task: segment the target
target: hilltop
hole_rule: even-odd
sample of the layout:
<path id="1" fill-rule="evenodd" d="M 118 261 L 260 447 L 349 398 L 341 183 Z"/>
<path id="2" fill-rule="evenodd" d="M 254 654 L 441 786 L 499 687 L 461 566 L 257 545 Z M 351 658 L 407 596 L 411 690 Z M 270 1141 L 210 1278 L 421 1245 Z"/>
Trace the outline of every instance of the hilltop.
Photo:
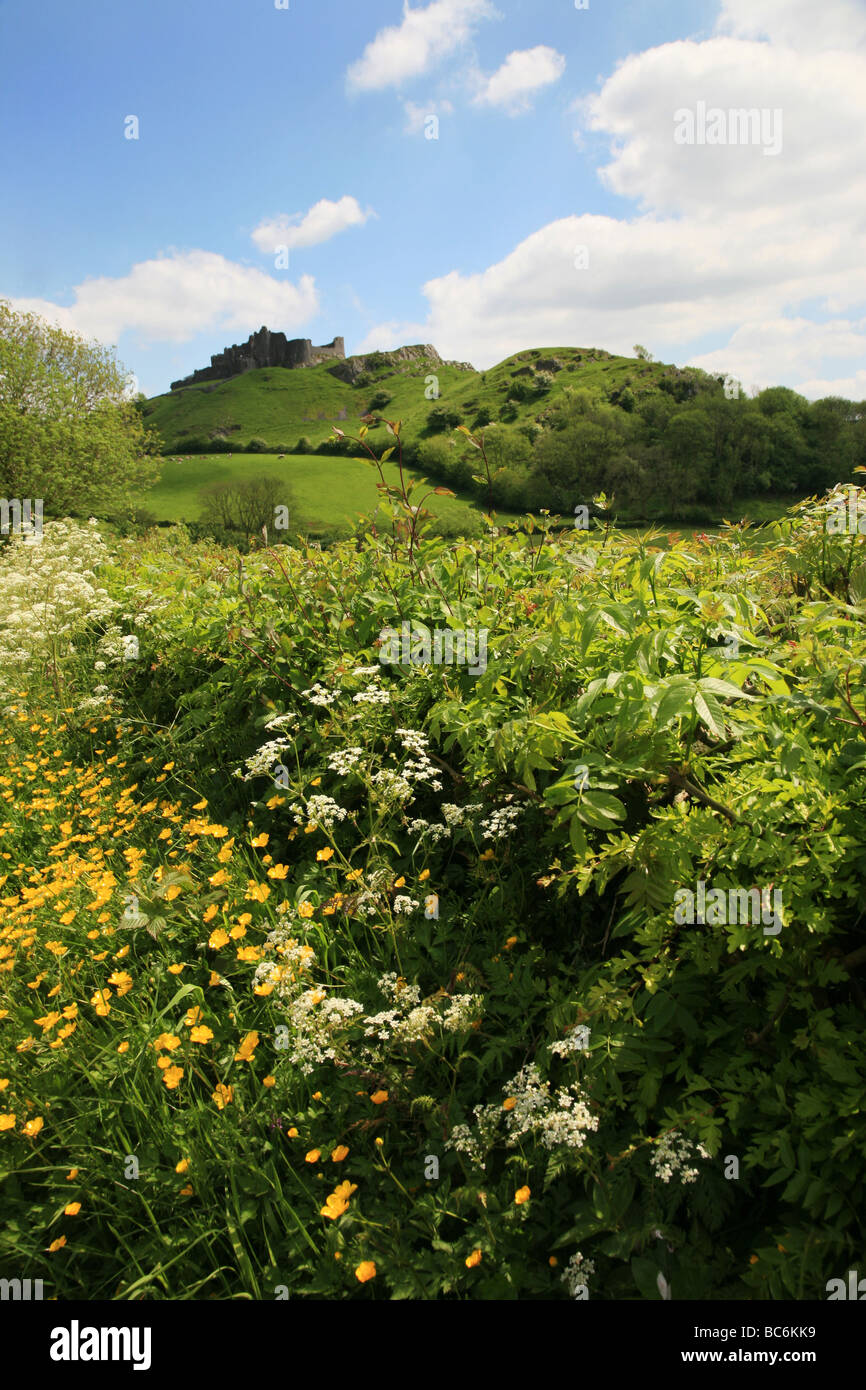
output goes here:
<path id="1" fill-rule="evenodd" d="M 329 438 L 334 422 L 347 433 L 354 433 L 368 413 L 404 420 L 404 438 L 414 441 L 427 432 L 429 412 L 439 405 L 453 423 L 476 427 L 495 422 L 529 425 L 569 387 L 582 386 L 628 411 L 643 397 L 661 391 L 681 401 L 704 391 L 720 392 L 719 380 L 697 370 L 613 354 L 598 348 L 559 347 L 524 350 L 481 374 L 468 364 L 445 361 L 429 343 L 317 363 L 302 369 L 274 367 L 247 370 L 227 380 L 187 384 L 149 400 L 141 409 L 147 424 L 159 432 L 167 454 L 242 450 L 257 439 L 276 452 L 290 452 L 303 440 L 305 453 Z"/>

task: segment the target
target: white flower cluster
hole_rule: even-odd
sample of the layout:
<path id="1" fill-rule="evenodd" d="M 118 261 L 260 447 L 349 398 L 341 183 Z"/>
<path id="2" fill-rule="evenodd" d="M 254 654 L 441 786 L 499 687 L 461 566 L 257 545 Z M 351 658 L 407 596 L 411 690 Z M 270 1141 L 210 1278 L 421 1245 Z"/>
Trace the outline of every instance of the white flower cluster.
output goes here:
<path id="1" fill-rule="evenodd" d="M 330 997 L 325 987 L 310 986 L 309 975 L 316 963 L 316 956 L 312 947 L 297 941 L 286 928 L 279 928 L 268 934 L 266 948 L 276 959 L 262 961 L 256 968 L 254 979 L 257 986 L 271 985 L 276 996 L 288 1005 L 286 1016 L 290 1037 L 288 1060 L 305 1074 L 310 1074 L 316 1065 L 336 1059 L 340 1035 L 345 1033 L 354 1018 L 365 1011 L 358 1001 L 348 998 Z"/>
<path id="2" fill-rule="evenodd" d="M 450 829 L 446 826 L 430 822 L 421 818 L 411 820 L 408 827 L 409 832 L 431 840 L 434 846 L 438 844 L 440 840 L 448 838 L 451 833 Z"/>
<path id="3" fill-rule="evenodd" d="M 304 691 L 303 694 L 308 697 L 311 704 L 319 706 L 327 707 L 333 704 L 337 697 L 317 682 L 310 688 Z"/>
<path id="4" fill-rule="evenodd" d="M 505 1116 L 505 1145 L 514 1148 L 522 1137 L 532 1136 L 548 1149 L 563 1147 L 576 1151 L 583 1147 L 587 1131 L 598 1130 L 598 1117 L 592 1115 L 578 1086 L 563 1087 L 551 1094 L 549 1082 L 543 1081 L 536 1063 L 526 1064 L 503 1088 L 507 1102 L 476 1106 L 474 1112 L 476 1134 L 463 1125 L 455 1127 L 446 1145 L 466 1154 L 483 1168 L 483 1160 L 499 1133 L 501 1121 Z"/>
<path id="5" fill-rule="evenodd" d="M 405 1043 L 427 1040 L 432 1036 L 434 1027 L 439 1026 L 449 1032 L 463 1031 L 476 1020 L 483 1006 L 482 997 L 475 995 L 460 995 L 452 997 L 444 1013 L 429 1003 L 421 1004 L 419 985 L 409 985 L 390 971 L 378 980 L 378 989 L 394 1007 L 366 1019 L 365 1035 L 387 1042 Z M 366 1048 L 367 1055 L 372 1059 L 377 1055 L 375 1048 Z"/>
<path id="6" fill-rule="evenodd" d="M 442 784 L 438 779 L 436 770 L 427 753 L 428 741 L 424 732 L 398 728 L 397 733 L 401 739 L 405 751 L 411 755 L 402 770 L 402 774 L 409 782 L 418 783 L 429 782 L 432 790 L 441 792 Z"/>
<path id="7" fill-rule="evenodd" d="M 589 1279 L 595 1272 L 595 1266 L 593 1261 L 586 1259 L 579 1250 L 569 1261 L 561 1277 L 561 1281 L 566 1283 L 571 1298 L 577 1298 L 585 1288 L 588 1293 Z"/>
<path id="8" fill-rule="evenodd" d="M 410 804 L 414 799 L 412 788 L 409 782 L 403 777 L 388 769 L 382 769 L 372 777 L 372 785 L 381 801 L 387 804 L 395 803 Z"/>
<path id="9" fill-rule="evenodd" d="M 101 684 L 96 686 L 92 696 L 81 701 L 77 707 L 78 713 L 94 713 L 106 708 L 112 704 L 112 697 L 108 686 Z"/>
<path id="10" fill-rule="evenodd" d="M 266 722 L 264 726 L 266 730 L 270 731 L 279 730 L 287 730 L 293 733 L 298 731 L 300 727 L 300 722 L 295 715 L 289 713 L 285 713 L 273 717 Z"/>
<path id="11" fill-rule="evenodd" d="M 126 661 L 136 660 L 138 656 L 138 636 L 124 634 L 119 626 L 112 624 L 97 644 L 97 651 L 109 664 L 116 665 Z M 105 669 L 105 662 L 98 660 L 95 664 L 95 670 Z"/>
<path id="12" fill-rule="evenodd" d="M 307 822 L 327 831 L 333 830 L 337 822 L 345 820 L 348 812 L 331 798 L 323 795 L 314 795 L 308 799 L 306 809 L 306 818 Z M 305 817 L 302 805 L 296 804 L 291 807 L 296 824 L 302 824 Z"/>
<path id="13" fill-rule="evenodd" d="M 346 775 L 355 769 L 358 763 L 363 756 L 363 749 L 359 747 L 352 747 L 332 753 L 328 759 L 328 769 L 342 775 Z"/>
<path id="14" fill-rule="evenodd" d="M 266 776 L 270 774 L 275 764 L 279 762 L 282 754 L 292 745 L 283 739 L 269 741 L 259 747 L 257 751 L 246 760 L 244 765 L 247 770 L 243 777 L 244 782 L 256 777 Z"/>
<path id="15" fill-rule="evenodd" d="M 565 1057 L 575 1053 L 589 1051 L 589 1040 L 590 1030 L 583 1025 L 577 1025 L 564 1040 L 557 1041 L 549 1045 L 549 1054 Z"/>
<path id="16" fill-rule="evenodd" d="M 379 666 L 357 667 L 351 674 L 356 677 L 363 676 L 377 676 L 381 675 L 381 669 Z"/>
<path id="17" fill-rule="evenodd" d="M 394 901 L 393 908 L 395 913 L 400 914 L 409 915 L 420 906 L 419 902 L 405 895 L 397 895 Z"/>
<path id="18" fill-rule="evenodd" d="M 467 994 L 455 995 L 451 1000 L 441 1019 L 442 1026 L 446 1031 L 454 1033 L 466 1031 L 479 1019 L 483 1006 L 483 1000 L 482 995 Z"/>
<path id="19" fill-rule="evenodd" d="M 665 1183 L 669 1183 L 672 1177 L 677 1177 L 685 1184 L 694 1182 L 700 1174 L 697 1168 L 687 1166 L 695 1153 L 704 1158 L 710 1158 L 709 1152 L 703 1144 L 695 1145 L 675 1129 L 661 1136 L 651 1158 L 653 1173 Z"/>
<path id="20" fill-rule="evenodd" d="M 453 804 L 445 803 L 441 808 L 445 822 L 450 827 L 457 827 L 463 825 L 467 817 L 483 810 L 483 804 L 468 804 L 462 807 Z"/>
<path id="21" fill-rule="evenodd" d="M 39 660 L 58 642 L 69 652 L 73 635 L 92 623 L 105 623 L 120 606 L 97 583 L 95 570 L 111 556 L 98 531 L 69 522 L 45 522 L 41 540 L 35 544 L 23 535 L 13 535 L 0 552 L 0 686 L 3 682 L 3 672 L 15 667 L 20 668 Z"/>
<path id="22" fill-rule="evenodd" d="M 385 705 L 390 704 L 390 696 L 387 691 L 375 686 L 370 686 L 366 690 L 356 693 L 353 697 L 353 703 L 358 704 Z"/>
<path id="23" fill-rule="evenodd" d="M 500 840 L 506 838 L 514 833 L 521 814 L 520 807 L 505 806 L 494 811 L 485 819 L 481 822 L 484 840 Z"/>
<path id="24" fill-rule="evenodd" d="M 288 1025 L 294 1034 L 288 1060 L 305 1074 L 311 1074 L 316 1064 L 336 1060 L 338 1035 L 344 1032 L 353 1018 L 364 1012 L 362 1005 L 354 999 L 326 998 L 323 990 L 315 989 L 306 992 L 292 1003 L 288 1012 Z"/>

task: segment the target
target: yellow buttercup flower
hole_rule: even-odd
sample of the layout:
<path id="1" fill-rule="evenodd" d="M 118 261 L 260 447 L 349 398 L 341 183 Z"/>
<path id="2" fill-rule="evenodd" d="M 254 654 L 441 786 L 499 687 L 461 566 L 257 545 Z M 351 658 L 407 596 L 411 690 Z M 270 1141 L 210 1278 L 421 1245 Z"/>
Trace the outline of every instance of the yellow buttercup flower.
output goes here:
<path id="1" fill-rule="evenodd" d="M 350 1149 L 344 1145 L 339 1145 L 331 1152 L 331 1160 L 334 1162 L 343 1162 L 348 1155 Z"/>
<path id="2" fill-rule="evenodd" d="M 194 1043 L 204 1044 L 212 1040 L 214 1036 L 213 1032 L 208 1026 L 200 1025 L 192 1028 L 190 1034 L 190 1040 Z"/>
<path id="3" fill-rule="evenodd" d="M 203 916 L 203 923 L 206 924 L 210 922 L 217 914 L 218 908 L 216 904 L 211 904 L 206 910 Z"/>
<path id="4" fill-rule="evenodd" d="M 181 1040 L 179 1036 L 163 1032 L 153 1043 L 154 1048 L 159 1051 L 164 1050 L 172 1051 L 181 1045 Z"/>
<path id="5" fill-rule="evenodd" d="M 216 1104 L 219 1110 L 221 1110 L 234 1099 L 233 1087 L 222 1083 L 218 1083 L 212 1097 Z"/>
<path id="6" fill-rule="evenodd" d="M 127 1052 L 129 1048 L 129 1042 L 125 1040 L 118 1045 L 117 1050 L 118 1053 L 122 1054 Z"/>
<path id="7" fill-rule="evenodd" d="M 110 1011 L 110 1005 L 111 991 L 107 989 L 97 990 L 91 998 L 90 1003 L 95 1009 L 98 1016 L 106 1016 Z"/>
<path id="8" fill-rule="evenodd" d="M 514 1109 L 517 1103 L 516 1097 L 508 1097 L 503 1103 L 502 1108 L 506 1111 L 510 1111 Z"/>
<path id="9" fill-rule="evenodd" d="M 300 904 L 298 908 L 298 913 L 301 918 L 305 919 L 309 919 L 313 917 L 315 909 L 311 903 L 305 901 Z"/>
<path id="10" fill-rule="evenodd" d="M 246 1034 L 239 1046 L 238 1050 L 235 1054 L 235 1060 L 251 1061 L 255 1050 L 259 1042 L 259 1035 L 257 1031 L 253 1031 Z"/>
<path id="11" fill-rule="evenodd" d="M 305 1162 L 310 1163 L 314 1163 L 318 1162 L 322 1151 L 318 1149 L 311 1149 L 305 1156 Z"/>
<path id="12" fill-rule="evenodd" d="M 385 1090 L 377 1090 L 370 1097 L 372 1103 L 376 1105 L 380 1105 L 388 1101 L 389 1093 Z"/>
<path id="13" fill-rule="evenodd" d="M 74 1166 L 66 1176 L 66 1180 L 69 1181 L 73 1180 L 78 1177 L 79 1169 Z"/>
<path id="14" fill-rule="evenodd" d="M 216 950 L 220 949 L 228 943 L 230 939 L 229 934 L 224 928 L 221 927 L 214 930 L 210 935 L 208 942 L 208 946 L 212 949 Z"/>
<path id="15" fill-rule="evenodd" d="M 480 1264 L 482 1257 L 482 1251 L 476 1248 L 465 1260 L 465 1264 L 467 1268 L 472 1268 Z"/>
<path id="16" fill-rule="evenodd" d="M 168 1089 L 175 1089 L 178 1085 L 184 1074 L 184 1068 L 177 1066 L 172 1066 L 163 1072 L 163 1081 Z"/>
<path id="17" fill-rule="evenodd" d="M 209 883 L 214 886 L 220 886 L 228 882 L 229 876 L 226 870 L 221 869 L 209 877 Z"/>
<path id="18" fill-rule="evenodd" d="M 66 1236 L 62 1236 L 52 1241 L 48 1248 L 48 1253 L 54 1253 L 66 1245 Z"/>
<path id="19" fill-rule="evenodd" d="M 527 1186 L 522 1186 L 515 1194 L 514 1198 L 515 1204 L 520 1205 L 526 1202 L 530 1198 L 531 1192 L 530 1188 Z"/>
<path id="20" fill-rule="evenodd" d="M 64 1214 L 74 1216 L 78 1214 L 81 1208 L 81 1202 L 70 1202 L 64 1209 Z"/>
<path id="21" fill-rule="evenodd" d="M 168 972 L 178 976 L 182 972 L 184 968 L 184 964 L 173 964 L 168 967 Z"/>
<path id="22" fill-rule="evenodd" d="M 24 1126 L 24 1134 L 28 1137 L 35 1137 L 41 1131 L 44 1126 L 44 1119 L 37 1117 L 27 1122 Z"/>
<path id="23" fill-rule="evenodd" d="M 179 1174 L 185 1173 L 189 1167 L 189 1159 L 183 1158 L 175 1165 L 175 1172 Z"/>
<path id="24" fill-rule="evenodd" d="M 16 1123 L 16 1113 L 8 1113 L 0 1114 L 0 1132 L 13 1129 Z"/>
<path id="25" fill-rule="evenodd" d="M 108 983 L 114 986 L 119 997 L 121 997 L 131 990 L 133 986 L 133 981 L 131 976 L 125 971 L 117 971 L 108 977 Z"/>
<path id="26" fill-rule="evenodd" d="M 355 1275 L 359 1282 L 364 1283 L 376 1277 L 377 1272 L 375 1263 L 371 1261 L 362 1261 L 355 1271 Z"/>
<path id="27" fill-rule="evenodd" d="M 333 849 L 330 846 L 317 851 L 316 858 L 318 862 L 326 862 L 332 858 L 334 853 Z"/>
<path id="28" fill-rule="evenodd" d="M 345 1180 L 326 1199 L 325 1205 L 320 1209 L 320 1214 L 332 1220 L 336 1219 L 348 1209 L 350 1196 L 357 1190 L 357 1185 Z"/>

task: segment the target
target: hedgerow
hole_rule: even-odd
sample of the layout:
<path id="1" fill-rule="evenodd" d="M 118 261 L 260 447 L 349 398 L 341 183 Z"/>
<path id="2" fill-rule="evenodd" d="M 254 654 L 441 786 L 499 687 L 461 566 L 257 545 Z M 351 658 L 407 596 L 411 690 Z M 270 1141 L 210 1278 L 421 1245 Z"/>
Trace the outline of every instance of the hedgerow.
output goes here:
<path id="1" fill-rule="evenodd" d="M 377 522 L 333 548 L 260 547 L 244 557 L 176 530 L 115 541 L 97 576 L 113 603 L 65 617 L 73 650 L 43 641 L 4 694 L 7 770 L 0 779 L 1 1197 L 0 1267 L 44 1278 L 59 1297 L 595 1298 L 814 1298 L 863 1254 L 859 1188 L 864 1152 L 864 932 L 866 673 L 862 536 L 827 535 L 826 503 L 811 499 L 760 539 L 736 526 L 715 537 L 623 537 L 607 530 L 554 532 L 549 518 L 455 542 L 426 538 L 424 506 L 384 484 Z M 681 894 L 722 891 L 774 902 L 758 921 L 683 921 Z M 485 633 L 487 662 L 438 664 L 424 657 L 431 634 Z M 387 640 L 406 626 L 415 660 L 383 660 Z M 8 632 L 29 621 L 23 587 L 0 583 L 19 605 Z M 17 541 L 0 556 L 0 577 L 22 563 Z"/>

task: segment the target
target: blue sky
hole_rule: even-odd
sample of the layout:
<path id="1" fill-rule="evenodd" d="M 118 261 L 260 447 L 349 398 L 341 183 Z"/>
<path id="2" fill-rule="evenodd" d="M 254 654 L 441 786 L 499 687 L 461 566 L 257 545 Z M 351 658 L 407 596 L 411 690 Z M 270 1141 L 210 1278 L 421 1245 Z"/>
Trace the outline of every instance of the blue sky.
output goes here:
<path id="1" fill-rule="evenodd" d="M 593 0 L 579 10 L 573 0 L 366 0 L 288 0 L 149 0 L 145 7 L 99 0 L 0 0 L 4 81 L 0 97 L 0 296 L 112 345 L 149 395 L 262 325 L 322 343 L 341 333 L 350 352 L 422 341 L 482 369 L 523 347 L 573 345 L 627 351 L 639 340 L 661 359 L 732 372 L 748 386 L 783 382 L 809 394 L 866 397 L 866 9 L 860 0 L 824 0 L 819 17 L 811 0 Z M 784 139 L 773 153 L 766 138 L 677 143 L 674 114 L 700 106 L 778 112 Z"/>

